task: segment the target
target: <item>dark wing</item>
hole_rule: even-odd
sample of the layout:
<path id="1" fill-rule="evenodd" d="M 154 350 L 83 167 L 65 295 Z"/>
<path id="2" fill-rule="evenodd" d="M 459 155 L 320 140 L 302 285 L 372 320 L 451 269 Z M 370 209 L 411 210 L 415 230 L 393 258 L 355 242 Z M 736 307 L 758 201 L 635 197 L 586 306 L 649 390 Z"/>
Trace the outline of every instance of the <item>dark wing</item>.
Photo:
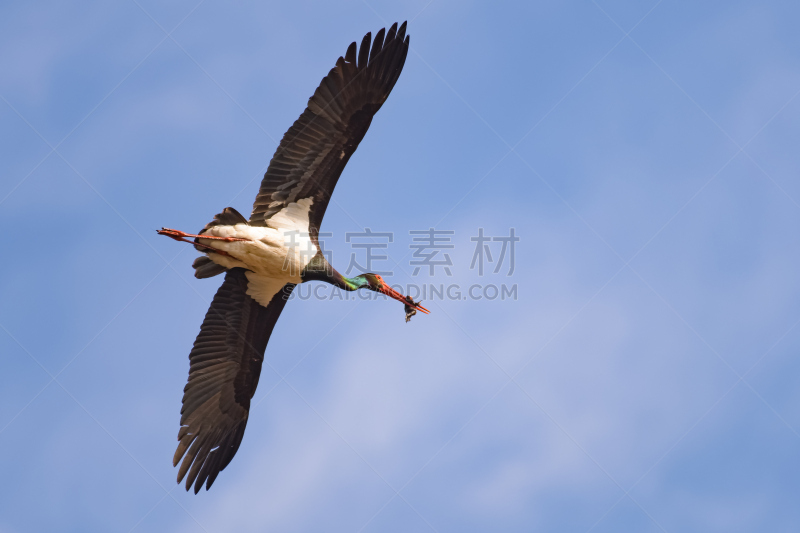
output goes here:
<path id="1" fill-rule="evenodd" d="M 174 466 L 184 457 L 178 473 L 178 483 L 186 476 L 186 491 L 193 483 L 196 494 L 205 482 L 207 490 L 212 485 L 219 472 L 227 466 L 239 448 L 248 418 L 250 403 L 257 386 L 267 343 L 276 322 L 295 284 L 288 284 L 275 295 L 267 307 L 263 307 L 246 294 L 247 282 L 244 269 L 236 268 L 228 271 L 210 306 L 190 354 L 190 368 L 188 382 L 184 390 L 181 424 L 178 436 L 179 444 L 173 459 Z"/>
<path id="2" fill-rule="evenodd" d="M 309 214 L 309 231 L 315 241 L 328 203 L 340 175 L 368 129 L 373 117 L 388 97 L 401 72 L 407 55 L 410 38 L 405 36 L 406 22 L 398 29 L 396 23 L 384 34 L 384 29 L 378 31 L 370 49 L 371 33 L 366 33 L 358 53 L 355 41 L 350 45 L 344 57 L 338 59 L 336 65 L 322 81 L 309 101 L 306 109 L 285 134 L 268 167 L 253 207 L 250 224 L 256 226 L 265 226 L 269 218 L 293 202 L 308 198 L 314 199 Z"/>

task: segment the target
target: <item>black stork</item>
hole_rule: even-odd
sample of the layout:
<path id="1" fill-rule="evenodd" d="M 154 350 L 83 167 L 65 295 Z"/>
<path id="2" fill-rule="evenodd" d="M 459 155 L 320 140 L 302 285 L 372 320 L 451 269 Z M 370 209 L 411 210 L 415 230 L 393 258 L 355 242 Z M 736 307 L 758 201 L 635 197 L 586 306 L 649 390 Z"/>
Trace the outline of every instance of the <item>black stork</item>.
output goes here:
<path id="1" fill-rule="evenodd" d="M 403 68 L 410 42 L 405 23 L 364 37 L 358 50 L 354 41 L 310 97 L 306 109 L 284 135 L 266 171 L 249 220 L 228 206 L 196 235 L 162 227 L 157 233 L 193 244 L 203 255 L 193 262 L 196 278 L 208 278 L 225 272 L 225 279 L 214 297 L 190 353 L 190 372 L 184 391 L 177 450 L 172 461 L 175 467 L 183 459 L 177 475 L 179 484 L 185 476 L 187 492 L 193 484 L 196 494 L 205 482 L 207 490 L 237 452 L 244 434 L 251 400 L 256 389 L 268 340 L 295 284 L 313 280 L 323 281 L 347 291 L 369 289 L 404 303 L 407 321 L 416 311 L 429 313 L 425 308 L 391 288 L 379 275 L 367 273 L 349 279 L 332 268 L 319 249 L 318 233 L 326 208 L 342 171 L 369 128 L 372 118 L 388 97 Z"/>

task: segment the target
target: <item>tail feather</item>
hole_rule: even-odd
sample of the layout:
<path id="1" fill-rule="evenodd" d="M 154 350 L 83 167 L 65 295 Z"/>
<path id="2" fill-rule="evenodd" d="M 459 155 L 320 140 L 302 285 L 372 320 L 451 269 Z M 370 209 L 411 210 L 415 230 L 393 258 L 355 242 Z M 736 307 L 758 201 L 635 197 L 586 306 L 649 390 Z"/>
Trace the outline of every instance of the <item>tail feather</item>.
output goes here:
<path id="1" fill-rule="evenodd" d="M 206 256 L 196 258 L 192 265 L 195 270 L 195 278 L 202 279 L 212 277 L 227 271 L 225 267 L 219 265 Z"/>
<path id="2" fill-rule="evenodd" d="M 214 216 L 213 220 L 205 225 L 203 229 L 197 234 L 202 235 L 212 227 L 220 225 L 226 225 L 230 226 L 238 224 L 250 224 L 238 211 L 231 207 L 226 207 L 222 212 Z M 198 246 L 194 246 L 198 251 L 204 253 L 207 251 L 203 248 Z M 222 271 L 210 274 L 210 276 L 216 275 Z M 198 242 L 196 238 L 194 242 Z M 197 271 L 195 275 L 197 276 Z"/>
<path id="3" fill-rule="evenodd" d="M 226 207 L 222 212 L 214 216 L 214 219 L 205 226 L 198 234 L 201 235 L 214 226 L 223 225 L 249 224 L 247 220 L 238 211 L 231 207 Z M 225 267 L 219 265 L 204 255 L 196 259 L 193 263 L 196 278 L 201 279 L 212 277 L 227 271 Z M 196 249 L 201 252 L 206 252 L 205 249 L 195 246 Z"/>
<path id="4" fill-rule="evenodd" d="M 222 212 L 214 216 L 214 219 L 205 226 L 198 234 L 202 234 L 212 227 L 219 225 L 249 224 L 246 218 L 243 217 L 238 211 L 231 207 L 226 207 Z"/>

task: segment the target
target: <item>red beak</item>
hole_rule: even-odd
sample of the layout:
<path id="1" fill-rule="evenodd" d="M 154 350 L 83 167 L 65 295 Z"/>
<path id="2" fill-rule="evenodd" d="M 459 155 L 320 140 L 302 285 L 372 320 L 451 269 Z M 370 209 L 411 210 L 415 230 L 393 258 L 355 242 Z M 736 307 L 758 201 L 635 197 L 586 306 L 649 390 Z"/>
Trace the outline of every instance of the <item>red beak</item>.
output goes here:
<path id="1" fill-rule="evenodd" d="M 387 284 L 384 283 L 381 288 L 380 292 L 397 300 L 405 304 L 406 305 L 426 314 L 430 314 L 430 311 L 420 305 L 416 303 L 410 298 L 404 296 L 399 293 L 393 289 Z"/>

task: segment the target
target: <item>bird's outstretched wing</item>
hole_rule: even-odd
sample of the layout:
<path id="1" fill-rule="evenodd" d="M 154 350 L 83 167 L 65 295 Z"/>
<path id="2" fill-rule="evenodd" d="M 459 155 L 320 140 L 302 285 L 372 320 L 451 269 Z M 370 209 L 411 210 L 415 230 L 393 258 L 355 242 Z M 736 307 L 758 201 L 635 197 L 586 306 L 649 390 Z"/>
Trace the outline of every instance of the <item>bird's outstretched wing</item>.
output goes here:
<path id="1" fill-rule="evenodd" d="M 267 342 L 294 285 L 288 284 L 274 296 L 267 307 L 262 306 L 246 294 L 247 282 L 244 269 L 235 268 L 228 271 L 210 306 L 190 354 L 190 373 L 184 391 L 179 442 L 173 461 L 174 466 L 183 458 L 178 474 L 179 484 L 186 475 L 186 490 L 193 484 L 196 494 L 205 482 L 207 489 L 212 485 L 219 472 L 227 466 L 239 448 L 248 418 L 250 403 L 257 386 Z"/>
<path id="2" fill-rule="evenodd" d="M 335 66 L 322 81 L 309 101 L 306 109 L 285 134 L 271 161 L 264 177 L 250 217 L 250 225 L 264 226 L 271 217 L 291 204 L 303 199 L 312 199 L 309 211 L 309 232 L 315 241 L 328 203 L 341 173 L 367 131 L 374 116 L 388 97 L 402 70 L 408 51 L 410 39 L 406 34 L 406 22 L 398 28 L 395 22 L 386 33 L 382 28 L 371 43 L 371 34 L 367 32 L 358 51 L 355 41 L 349 46 L 344 57 L 339 57 Z"/>

